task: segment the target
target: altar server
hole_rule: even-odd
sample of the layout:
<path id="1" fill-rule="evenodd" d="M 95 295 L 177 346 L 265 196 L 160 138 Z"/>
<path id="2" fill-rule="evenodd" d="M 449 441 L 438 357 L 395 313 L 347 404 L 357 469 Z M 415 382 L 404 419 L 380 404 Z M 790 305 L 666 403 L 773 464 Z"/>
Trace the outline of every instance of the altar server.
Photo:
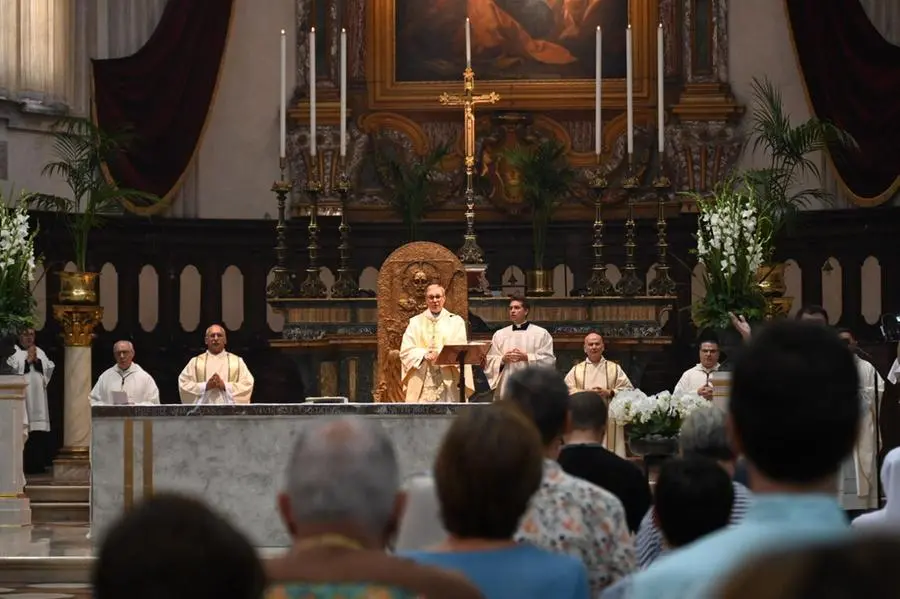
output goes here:
<path id="1" fill-rule="evenodd" d="M 225 350 L 227 342 L 225 329 L 219 325 L 212 325 L 206 331 L 205 336 L 206 352 L 191 359 L 178 377 L 179 393 L 182 403 L 217 404 L 250 403 L 255 380 L 242 358 Z"/>
<path id="2" fill-rule="evenodd" d="M 125 339 L 115 343 L 113 347 L 113 353 L 116 364 L 102 373 L 96 382 L 89 396 L 92 404 L 103 405 L 110 405 L 115 404 L 117 394 L 124 393 L 129 405 L 146 404 L 159 405 L 159 390 L 153 378 L 137 364 L 133 362 L 135 354 L 133 344 Z"/>
<path id="3" fill-rule="evenodd" d="M 553 341 L 549 331 L 527 320 L 531 308 L 523 296 L 511 296 L 509 306 L 509 314 L 512 324 L 495 332 L 492 338 L 492 344 L 486 358 L 485 372 L 488 382 L 496 397 L 501 397 L 507 379 L 511 374 L 530 365 L 554 367 L 556 361 L 553 348 Z"/>
<path id="4" fill-rule="evenodd" d="M 699 363 L 690 369 L 685 371 L 673 390 L 673 395 L 677 396 L 686 393 L 696 393 L 708 400 L 712 401 L 713 393 L 713 387 L 711 383 L 711 375 L 720 369 L 719 358 L 720 354 L 718 341 L 714 333 L 709 332 L 700 337 Z"/>
<path id="5" fill-rule="evenodd" d="M 17 373 L 26 377 L 27 385 L 25 419 L 25 431 L 26 437 L 30 432 L 39 431 L 50 431 L 50 424 L 46 389 L 51 379 L 55 366 L 42 349 L 35 345 L 35 330 L 30 328 L 21 332 L 13 356 L 9 359 L 9 363 Z"/>
<path id="6" fill-rule="evenodd" d="M 564 378 L 571 394 L 581 391 L 593 391 L 599 394 L 608 404 L 617 392 L 633 388 L 632 384 L 620 365 L 615 362 L 607 360 L 603 355 L 605 347 L 602 336 L 597 333 L 589 333 L 584 339 L 584 348 L 586 359 L 572 367 Z M 626 452 L 624 427 L 610 417 L 607 426 L 607 433 L 604 443 L 607 449 L 625 458 Z"/>
<path id="7" fill-rule="evenodd" d="M 427 310 L 411 318 L 402 338 L 400 353 L 402 383 L 406 385 L 406 403 L 455 402 L 459 400 L 458 382 L 460 374 L 458 365 L 437 366 L 434 362 L 445 345 L 467 344 L 467 333 L 465 319 L 444 309 L 445 290 L 440 284 L 430 284 L 425 292 Z M 465 394 L 468 398 L 475 391 L 471 366 L 465 365 Z"/>

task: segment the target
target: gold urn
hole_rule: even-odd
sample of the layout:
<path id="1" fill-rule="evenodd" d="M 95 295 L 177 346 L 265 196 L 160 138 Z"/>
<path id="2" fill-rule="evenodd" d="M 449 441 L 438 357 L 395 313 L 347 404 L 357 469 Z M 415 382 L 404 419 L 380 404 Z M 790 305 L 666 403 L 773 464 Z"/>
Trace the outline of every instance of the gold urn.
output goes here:
<path id="1" fill-rule="evenodd" d="M 59 273 L 60 285 L 58 297 L 60 304 L 92 305 L 97 303 L 97 284 L 99 277 L 99 273 L 87 272 L 75 272 L 63 271 Z"/>
<path id="2" fill-rule="evenodd" d="M 526 272 L 527 295 L 531 296 L 544 297 L 553 295 L 553 278 L 551 270 L 543 269 L 531 270 Z"/>
<path id="3" fill-rule="evenodd" d="M 785 263 L 777 263 L 773 264 L 764 264 L 757 268 L 756 277 L 759 286 L 764 296 L 768 298 L 782 297 L 787 290 L 784 276 L 786 265 Z"/>

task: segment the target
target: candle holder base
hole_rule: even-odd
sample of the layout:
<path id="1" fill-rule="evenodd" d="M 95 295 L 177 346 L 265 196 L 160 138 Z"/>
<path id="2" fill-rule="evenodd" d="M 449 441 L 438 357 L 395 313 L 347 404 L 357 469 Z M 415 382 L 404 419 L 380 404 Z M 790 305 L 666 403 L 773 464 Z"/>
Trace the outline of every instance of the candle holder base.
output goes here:
<path id="1" fill-rule="evenodd" d="M 464 235 L 464 243 L 458 251 L 457 256 L 464 265 L 480 265 L 484 263 L 484 255 L 483 251 L 478 244 L 474 233 Z"/>
<path id="2" fill-rule="evenodd" d="M 349 273 L 339 273 L 339 276 L 332 287 L 331 297 L 337 299 L 356 298 L 359 294 L 359 288 L 357 282 L 352 278 L 350 278 Z"/>
<path id="3" fill-rule="evenodd" d="M 268 299 L 279 299 L 291 297 L 295 292 L 293 280 L 293 274 L 288 269 L 276 266 L 273 270 L 273 280 L 267 285 L 266 294 Z"/>
<path id="4" fill-rule="evenodd" d="M 595 267 L 591 276 L 586 285 L 586 290 L 590 296 L 603 297 L 610 297 L 619 295 L 615 286 L 608 278 L 606 265 L 599 268 Z"/>
<path id="5" fill-rule="evenodd" d="M 301 283 L 299 291 L 299 297 L 307 299 L 321 299 L 325 298 L 327 294 L 327 290 L 324 283 L 319 276 L 318 270 L 317 272 L 307 271 L 307 278 Z"/>

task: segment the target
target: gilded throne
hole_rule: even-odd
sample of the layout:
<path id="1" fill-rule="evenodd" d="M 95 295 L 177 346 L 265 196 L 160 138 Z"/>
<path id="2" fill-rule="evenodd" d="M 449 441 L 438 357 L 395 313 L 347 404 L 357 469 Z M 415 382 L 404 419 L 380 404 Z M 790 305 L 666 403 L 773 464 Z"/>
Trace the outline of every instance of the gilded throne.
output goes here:
<path id="1" fill-rule="evenodd" d="M 405 402 L 406 391 L 400 377 L 401 370 L 399 352 L 402 339 L 410 318 L 426 309 L 424 292 L 429 284 L 440 283 L 446 290 L 446 309 L 467 319 L 468 313 L 468 299 L 466 271 L 456 255 L 445 247 L 431 242 L 413 242 L 398 248 L 384 262 L 379 273 L 377 288 L 378 327 L 377 332 L 378 350 L 377 359 L 378 369 L 374 401 L 379 402 Z"/>

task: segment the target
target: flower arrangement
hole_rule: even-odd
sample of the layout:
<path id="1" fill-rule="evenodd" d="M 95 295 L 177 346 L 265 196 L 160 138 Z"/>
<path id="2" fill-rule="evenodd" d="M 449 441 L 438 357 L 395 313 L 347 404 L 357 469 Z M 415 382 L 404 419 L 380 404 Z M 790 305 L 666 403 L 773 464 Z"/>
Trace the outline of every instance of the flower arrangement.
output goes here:
<path id="1" fill-rule="evenodd" d="M 9 203 L 0 193 L 0 337 L 16 336 L 22 330 L 33 326 L 36 303 L 32 291 L 35 268 L 34 241 L 36 231 L 29 227 L 27 207 L 24 202 Z"/>
<path id="2" fill-rule="evenodd" d="M 674 396 L 667 391 L 650 396 L 637 389 L 618 392 L 609 404 L 609 414 L 616 422 L 625 426 L 628 436 L 632 439 L 670 439 L 678 436 L 684 418 L 696 409 L 709 405 L 709 402 L 695 393 L 687 393 Z"/>
<path id="3" fill-rule="evenodd" d="M 773 252 L 771 227 L 766 225 L 766 218 L 760 211 L 760 197 L 756 187 L 748 179 L 729 177 L 717 186 L 710 195 L 692 194 L 699 211 L 695 253 L 705 268 L 704 279 L 706 294 L 704 298 L 693 305 L 693 320 L 699 328 L 727 329 L 730 325 L 730 313 L 740 314 L 750 321 L 761 320 L 766 314 L 766 301 L 759 284 L 756 271 Z"/>

